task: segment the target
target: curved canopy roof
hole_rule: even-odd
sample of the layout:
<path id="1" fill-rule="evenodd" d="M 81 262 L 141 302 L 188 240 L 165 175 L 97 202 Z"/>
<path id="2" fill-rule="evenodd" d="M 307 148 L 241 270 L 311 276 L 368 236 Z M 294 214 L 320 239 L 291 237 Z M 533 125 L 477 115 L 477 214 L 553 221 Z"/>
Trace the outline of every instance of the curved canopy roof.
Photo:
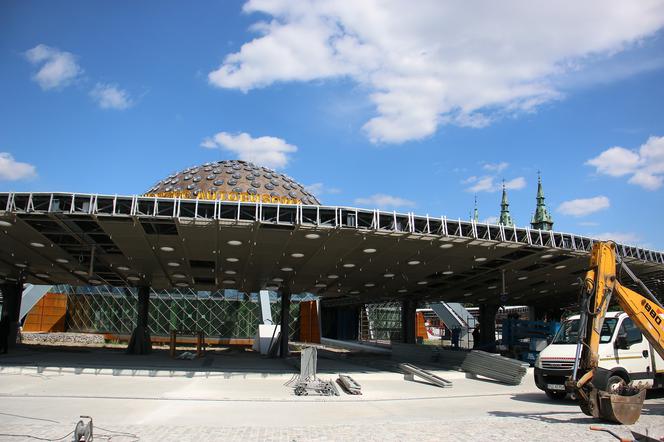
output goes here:
<path id="1" fill-rule="evenodd" d="M 22 273 L 28 281 L 36 284 L 109 285 L 117 286 L 150 285 L 154 288 L 189 287 L 201 290 L 231 288 L 250 293 L 264 288 L 317 293 L 329 302 L 350 303 L 408 297 L 468 302 L 500 302 L 501 282 L 504 273 L 510 303 L 559 303 L 576 298 L 578 278 L 585 272 L 593 239 L 567 233 L 537 230 L 357 208 L 195 200 L 172 198 L 55 193 L 0 193 L 0 278 L 15 279 Z M 620 244 L 617 249 L 640 278 L 660 297 L 664 294 L 664 253 Z"/>

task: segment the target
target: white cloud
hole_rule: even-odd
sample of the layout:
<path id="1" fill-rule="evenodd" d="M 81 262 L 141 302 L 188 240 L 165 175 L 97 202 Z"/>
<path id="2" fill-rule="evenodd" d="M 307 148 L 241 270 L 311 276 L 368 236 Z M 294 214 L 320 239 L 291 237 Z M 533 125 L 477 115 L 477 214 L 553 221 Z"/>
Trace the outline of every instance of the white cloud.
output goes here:
<path id="1" fill-rule="evenodd" d="M 482 192 L 496 192 L 497 188 L 494 182 L 495 177 L 491 176 L 486 176 L 482 177 L 471 177 L 463 181 L 464 184 L 468 184 L 472 183 L 472 185 L 466 189 L 469 192 L 477 193 Z"/>
<path id="2" fill-rule="evenodd" d="M 596 172 L 614 177 L 630 176 L 628 183 L 638 185 L 647 190 L 658 190 L 664 183 L 664 137 L 652 136 L 636 151 L 631 150 L 621 147 L 612 147 L 604 151 L 598 156 L 587 161 L 585 164 L 596 167 Z"/>
<path id="3" fill-rule="evenodd" d="M 36 167 L 30 164 L 16 161 L 10 153 L 6 152 L 0 152 L 0 180 L 6 180 L 13 181 L 32 178 L 36 177 Z"/>
<path id="4" fill-rule="evenodd" d="M 33 65 L 40 65 L 39 70 L 33 76 L 33 80 L 36 81 L 43 90 L 56 89 L 62 88 L 72 83 L 83 71 L 77 63 L 76 58 L 73 54 L 50 47 L 43 44 L 40 44 L 25 52 L 27 58 Z"/>
<path id="5" fill-rule="evenodd" d="M 511 180 L 506 181 L 505 184 L 506 189 L 511 190 L 518 190 L 522 189 L 526 187 L 526 181 L 524 177 L 518 177 Z"/>
<path id="6" fill-rule="evenodd" d="M 640 236 L 635 233 L 631 232 L 604 232 L 591 235 L 594 238 L 602 240 L 610 240 L 627 245 L 633 245 L 637 244 L 641 242 Z"/>
<path id="7" fill-rule="evenodd" d="M 221 148 L 235 153 L 239 159 L 253 162 L 259 165 L 274 168 L 281 168 L 285 167 L 289 160 L 288 155 L 297 151 L 297 147 L 287 143 L 281 138 L 266 136 L 255 138 L 246 133 L 232 134 L 225 132 L 220 132 L 212 137 L 205 139 L 201 144 L 202 147 L 211 148 Z"/>
<path id="8" fill-rule="evenodd" d="M 664 4 L 659 0 L 632 2 L 613 0 L 537 2 L 484 0 L 471 7 L 461 1 L 420 0 L 414 8 L 411 2 L 370 0 L 350 2 L 345 0 L 295 2 L 288 0 L 250 0 L 244 6 L 244 12 L 269 19 L 253 24 L 258 36 L 227 56 L 219 68 L 209 73 L 208 80 L 215 86 L 246 91 L 279 82 L 306 81 L 344 77 L 352 79 L 367 90 L 377 113 L 363 127 L 371 141 L 392 143 L 424 138 L 434 133 L 440 124 L 481 127 L 505 114 L 534 111 L 539 105 L 561 97 L 555 79 L 569 76 L 613 55 L 631 48 L 633 44 L 654 33 L 664 25 Z"/>
<path id="9" fill-rule="evenodd" d="M 496 182 L 496 176 L 485 175 L 487 176 L 472 176 L 462 181 L 462 184 L 467 185 L 472 184 L 471 186 L 466 188 L 466 191 L 473 193 L 488 192 L 495 192 L 502 189 L 502 182 Z M 504 182 L 505 186 L 509 190 L 519 190 L 525 188 L 526 184 L 526 181 L 524 177 L 518 177 Z"/>
<path id="10" fill-rule="evenodd" d="M 410 200 L 394 196 L 383 194 L 375 194 L 369 197 L 355 199 L 355 203 L 366 207 L 383 209 L 388 208 L 409 208 L 415 206 L 414 202 Z"/>
<path id="11" fill-rule="evenodd" d="M 97 83 L 95 87 L 90 91 L 90 95 L 98 104 L 103 109 L 110 109 L 123 110 L 131 107 L 134 103 L 127 91 L 119 89 L 117 85 Z"/>
<path id="12" fill-rule="evenodd" d="M 610 207 L 610 201 L 608 197 L 604 196 L 598 196 L 590 198 L 581 198 L 563 202 L 558 206 L 557 210 L 565 215 L 569 215 L 578 217 L 587 215 L 606 209 Z"/>
<path id="13" fill-rule="evenodd" d="M 481 222 L 485 223 L 492 224 L 497 224 L 499 220 L 499 218 L 495 216 L 491 216 L 489 217 L 488 217 Z"/>
<path id="14" fill-rule="evenodd" d="M 341 192 L 341 190 L 337 188 L 327 186 L 320 182 L 304 186 L 306 190 L 316 196 L 319 196 L 325 194 L 337 194 Z"/>
<path id="15" fill-rule="evenodd" d="M 482 166 L 486 171 L 492 172 L 499 173 L 504 170 L 509 166 L 509 163 L 505 162 L 501 162 L 497 163 L 487 163 Z"/>

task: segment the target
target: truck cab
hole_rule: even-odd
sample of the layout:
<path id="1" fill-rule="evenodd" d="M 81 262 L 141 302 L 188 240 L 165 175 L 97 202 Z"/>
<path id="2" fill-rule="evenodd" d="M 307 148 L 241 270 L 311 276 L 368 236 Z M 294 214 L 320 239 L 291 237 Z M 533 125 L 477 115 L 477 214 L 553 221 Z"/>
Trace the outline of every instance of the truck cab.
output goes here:
<path id="1" fill-rule="evenodd" d="M 607 312 L 600 335 L 599 356 L 599 367 L 610 371 L 605 389 L 610 392 L 620 382 L 636 384 L 640 383 L 647 388 L 664 388 L 664 360 L 660 357 L 625 312 Z M 565 381 L 572 373 L 579 330 L 579 314 L 565 320 L 549 345 L 541 351 L 535 363 L 534 375 L 537 387 L 545 392 L 550 399 L 561 399 L 565 397 Z"/>

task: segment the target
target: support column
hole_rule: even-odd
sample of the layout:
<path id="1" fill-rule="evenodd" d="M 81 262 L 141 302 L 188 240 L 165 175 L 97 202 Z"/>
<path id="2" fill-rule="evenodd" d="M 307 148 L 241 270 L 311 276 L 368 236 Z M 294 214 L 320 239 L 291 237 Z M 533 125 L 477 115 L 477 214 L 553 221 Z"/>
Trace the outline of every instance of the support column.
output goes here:
<path id="1" fill-rule="evenodd" d="M 273 325 L 274 323 L 272 317 L 269 291 L 265 290 L 259 290 L 259 303 L 261 311 L 261 323 L 264 324 Z"/>
<path id="2" fill-rule="evenodd" d="M 3 305 L 0 320 L 0 353 L 7 353 L 9 348 L 13 348 L 17 345 L 17 340 L 20 324 L 20 313 L 23 285 L 20 279 L 15 282 L 7 282 L 1 286 L 3 298 Z"/>
<path id="3" fill-rule="evenodd" d="M 417 303 L 415 299 L 410 298 L 402 300 L 401 314 L 402 328 L 402 339 L 403 343 L 416 344 L 416 311 Z"/>
<path id="4" fill-rule="evenodd" d="M 496 329 L 495 324 L 495 319 L 499 306 L 496 304 L 480 304 L 479 309 L 480 339 L 480 349 L 486 351 L 495 352 L 496 348 L 495 343 L 496 338 L 495 333 Z"/>
<path id="5" fill-rule="evenodd" d="M 280 357 L 284 358 L 288 356 L 289 352 L 289 333 L 291 293 L 289 287 L 283 287 L 281 294 L 281 303 L 280 326 L 280 331 L 281 335 L 280 342 Z"/>
<path id="6" fill-rule="evenodd" d="M 152 349 L 148 323 L 149 323 L 149 301 L 150 287 L 146 286 L 138 287 L 137 310 L 137 323 L 136 327 L 133 331 L 127 350 L 127 354 L 146 354 L 150 353 Z"/>

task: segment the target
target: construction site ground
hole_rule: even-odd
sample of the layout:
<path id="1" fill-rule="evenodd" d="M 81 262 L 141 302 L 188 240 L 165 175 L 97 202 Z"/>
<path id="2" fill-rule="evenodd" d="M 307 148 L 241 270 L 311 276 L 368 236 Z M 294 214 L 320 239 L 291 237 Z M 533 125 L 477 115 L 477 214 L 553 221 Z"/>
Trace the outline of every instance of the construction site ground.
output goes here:
<path id="1" fill-rule="evenodd" d="M 129 441 L 275 440 L 284 441 L 327 440 L 463 440 L 548 441 L 573 440 L 606 441 L 613 440 L 608 434 L 589 431 L 590 425 L 600 425 L 628 438 L 630 429 L 659 438 L 664 437 L 664 392 L 650 392 L 639 423 L 629 427 L 602 423 L 584 415 L 573 400 L 551 401 L 534 386 L 531 368 L 520 386 L 509 386 L 486 380 L 468 379 L 463 372 L 438 370 L 433 373 L 454 382 L 454 387 L 444 389 L 421 382 L 404 381 L 402 374 L 393 371 L 395 364 L 384 356 L 358 356 L 338 354 L 332 359 L 318 357 L 318 375 L 323 379 L 336 379 L 339 373 L 350 375 L 362 385 L 363 396 L 295 396 L 285 384 L 296 372 L 293 360 L 265 359 L 255 353 L 234 349 L 211 352 L 199 360 L 173 360 L 165 350 L 145 356 L 125 355 L 121 349 L 42 347 L 24 346 L 6 355 L 0 355 L 0 441 L 29 440 L 29 436 L 57 439 L 70 432 L 81 415 L 92 415 L 98 440 Z"/>

